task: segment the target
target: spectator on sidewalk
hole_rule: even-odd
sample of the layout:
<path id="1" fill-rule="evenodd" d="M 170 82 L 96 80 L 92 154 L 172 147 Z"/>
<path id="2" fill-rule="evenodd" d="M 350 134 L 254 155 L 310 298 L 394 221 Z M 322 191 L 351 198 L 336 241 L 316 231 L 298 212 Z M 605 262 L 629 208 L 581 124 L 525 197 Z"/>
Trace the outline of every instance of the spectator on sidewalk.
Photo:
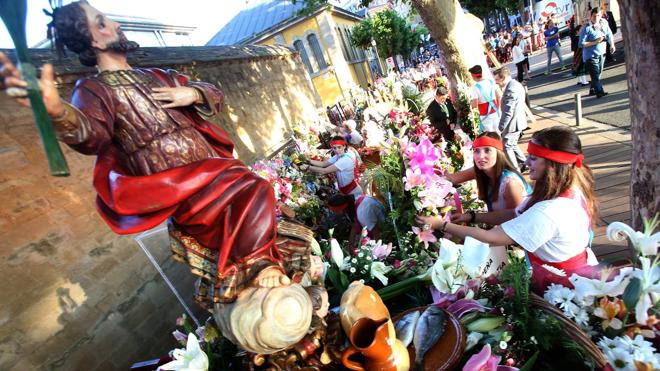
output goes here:
<path id="1" fill-rule="evenodd" d="M 581 31 L 579 44 L 583 49 L 583 60 L 585 63 L 591 79 L 591 84 L 590 95 L 595 95 L 600 98 L 608 94 L 603 89 L 600 79 L 604 63 L 604 57 L 606 46 L 602 43 L 606 42 L 610 44 L 612 52 L 616 50 L 613 39 L 612 33 L 607 22 L 601 18 L 601 14 L 599 8 L 593 8 L 591 11 L 590 20 L 584 26 Z"/>
<path id="2" fill-rule="evenodd" d="M 577 24 L 574 28 L 575 35 L 572 35 L 571 38 L 575 38 L 575 47 L 573 58 L 573 74 L 577 77 L 577 86 L 586 86 L 590 85 L 587 77 L 588 73 L 586 65 L 583 61 L 582 57 L 583 53 L 583 49 L 579 45 L 579 36 L 582 26 L 583 25 Z"/>
<path id="3" fill-rule="evenodd" d="M 512 50 L 512 56 L 513 62 L 516 66 L 517 70 L 517 80 L 522 83 L 524 80 L 525 61 L 524 50 L 524 44 L 523 40 L 522 35 L 518 35 L 514 40 Z"/>
<path id="4" fill-rule="evenodd" d="M 471 106 L 479 109 L 480 119 L 480 133 L 487 131 L 491 131 L 499 133 L 498 128 L 499 119 L 500 115 L 499 106 L 501 98 L 501 94 L 494 81 L 490 79 L 483 79 L 482 68 L 480 65 L 476 65 L 469 69 L 475 84 L 471 89 L 472 102 L 471 100 Z"/>
<path id="5" fill-rule="evenodd" d="M 553 20 L 548 20 L 544 34 L 546 42 L 547 54 L 547 66 L 546 70 L 545 75 L 549 75 L 551 72 L 551 67 L 552 53 L 555 53 L 561 65 L 561 69 L 565 68 L 563 60 L 561 53 L 561 46 L 559 36 L 559 29 L 555 26 Z"/>
<path id="6" fill-rule="evenodd" d="M 604 18 L 606 18 L 609 27 L 613 35 L 617 33 L 617 29 L 618 29 L 616 21 L 612 12 L 608 10 L 606 12 L 605 10 Z M 606 51 L 605 62 L 608 63 L 614 62 L 616 61 L 613 56 L 613 52 L 609 43 L 608 43 L 606 47 Z"/>
<path id="7" fill-rule="evenodd" d="M 525 91 L 523 86 L 518 81 L 512 80 L 508 67 L 502 67 L 493 72 L 495 81 L 502 90 L 502 114 L 499 123 L 498 129 L 501 133 L 504 146 L 504 151 L 509 161 L 518 169 L 524 170 L 524 165 L 526 158 L 523 152 L 518 146 L 518 142 L 524 130 L 527 126 L 525 107 Z"/>
<path id="8" fill-rule="evenodd" d="M 454 131 L 457 118 L 457 113 L 450 101 L 448 99 L 448 92 L 446 88 L 441 86 L 436 89 L 435 99 L 430 104 L 426 110 L 426 113 L 430 121 L 432 127 L 437 131 L 438 135 L 433 141 L 435 142 L 441 139 L 439 137 L 441 134 L 445 141 L 455 141 L 455 135 Z"/>

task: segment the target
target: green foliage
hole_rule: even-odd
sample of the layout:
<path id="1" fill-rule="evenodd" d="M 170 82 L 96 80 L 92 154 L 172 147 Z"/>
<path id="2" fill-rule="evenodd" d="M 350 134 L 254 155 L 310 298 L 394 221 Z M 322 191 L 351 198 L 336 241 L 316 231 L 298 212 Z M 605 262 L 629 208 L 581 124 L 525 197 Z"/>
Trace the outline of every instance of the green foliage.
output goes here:
<path id="1" fill-rule="evenodd" d="M 371 18 L 365 19 L 352 29 L 351 34 L 351 39 L 352 43 L 359 47 L 366 49 L 372 46 L 372 40 L 376 41 L 379 54 L 383 56 L 393 56 L 398 54 L 406 56 L 421 44 L 421 36 L 429 32 L 421 26 L 412 31 L 409 23 L 395 12 L 391 10 L 386 10 L 376 14 Z"/>
<path id="2" fill-rule="evenodd" d="M 409 111 L 415 115 L 419 115 L 420 113 L 424 112 L 423 101 L 423 94 L 418 91 L 414 86 L 404 84 L 402 88 L 402 92 L 403 100 L 407 106 Z"/>
<path id="3" fill-rule="evenodd" d="M 510 13 L 516 13 L 522 5 L 523 1 L 521 0 L 460 0 L 459 3 L 471 13 L 481 18 L 485 18 L 492 12 L 496 10 L 503 10 Z"/>

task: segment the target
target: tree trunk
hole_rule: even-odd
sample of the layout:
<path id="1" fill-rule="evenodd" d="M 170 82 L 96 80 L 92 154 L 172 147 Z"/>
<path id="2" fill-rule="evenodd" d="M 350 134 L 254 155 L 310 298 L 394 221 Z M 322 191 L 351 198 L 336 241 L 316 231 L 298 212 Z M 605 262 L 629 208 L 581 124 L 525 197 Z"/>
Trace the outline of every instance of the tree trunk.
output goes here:
<path id="1" fill-rule="evenodd" d="M 630 101 L 632 144 L 631 185 L 630 189 L 633 229 L 643 231 L 642 217 L 651 218 L 660 211 L 660 201 L 657 197 L 660 186 L 660 173 L 659 169 L 660 147 L 657 142 L 660 131 L 660 93 L 658 89 L 660 78 L 658 71 L 660 64 L 660 25 L 657 21 L 660 17 L 660 3 L 656 0 L 619 0 L 628 82 Z"/>
<path id="2" fill-rule="evenodd" d="M 418 12 L 438 46 L 443 55 L 454 98 L 458 97 L 457 88 L 459 81 L 470 85 L 471 79 L 468 68 L 479 63 L 484 70 L 488 71 L 481 41 L 481 31 L 473 21 L 478 18 L 464 15 L 458 0 L 412 0 L 412 4 Z M 478 21 L 483 26 L 483 22 Z"/>

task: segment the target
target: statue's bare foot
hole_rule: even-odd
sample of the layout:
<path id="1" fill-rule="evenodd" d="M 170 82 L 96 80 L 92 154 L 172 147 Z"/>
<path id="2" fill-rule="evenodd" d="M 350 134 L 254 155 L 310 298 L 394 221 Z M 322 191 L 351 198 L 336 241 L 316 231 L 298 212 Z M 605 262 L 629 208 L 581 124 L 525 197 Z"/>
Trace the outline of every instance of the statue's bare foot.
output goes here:
<path id="1" fill-rule="evenodd" d="M 291 281 L 281 270 L 278 266 L 273 266 L 264 269 L 258 274 L 254 281 L 255 286 L 268 288 L 289 285 Z"/>

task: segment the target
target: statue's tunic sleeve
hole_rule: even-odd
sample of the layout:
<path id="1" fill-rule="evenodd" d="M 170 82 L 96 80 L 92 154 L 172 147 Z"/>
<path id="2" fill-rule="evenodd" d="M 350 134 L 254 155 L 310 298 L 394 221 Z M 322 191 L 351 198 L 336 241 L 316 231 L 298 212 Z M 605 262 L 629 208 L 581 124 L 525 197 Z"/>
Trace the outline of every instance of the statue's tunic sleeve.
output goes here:
<path id="1" fill-rule="evenodd" d="M 78 136 L 79 141 L 73 140 L 64 140 L 67 144 L 77 151 L 84 154 L 90 155 L 97 154 L 106 146 L 110 144 L 113 135 L 115 118 L 115 112 L 113 102 L 105 89 L 97 81 L 90 79 L 81 79 L 75 86 L 71 102 L 74 107 L 78 109 L 78 117 L 80 121 L 80 130 L 85 134 Z"/>

